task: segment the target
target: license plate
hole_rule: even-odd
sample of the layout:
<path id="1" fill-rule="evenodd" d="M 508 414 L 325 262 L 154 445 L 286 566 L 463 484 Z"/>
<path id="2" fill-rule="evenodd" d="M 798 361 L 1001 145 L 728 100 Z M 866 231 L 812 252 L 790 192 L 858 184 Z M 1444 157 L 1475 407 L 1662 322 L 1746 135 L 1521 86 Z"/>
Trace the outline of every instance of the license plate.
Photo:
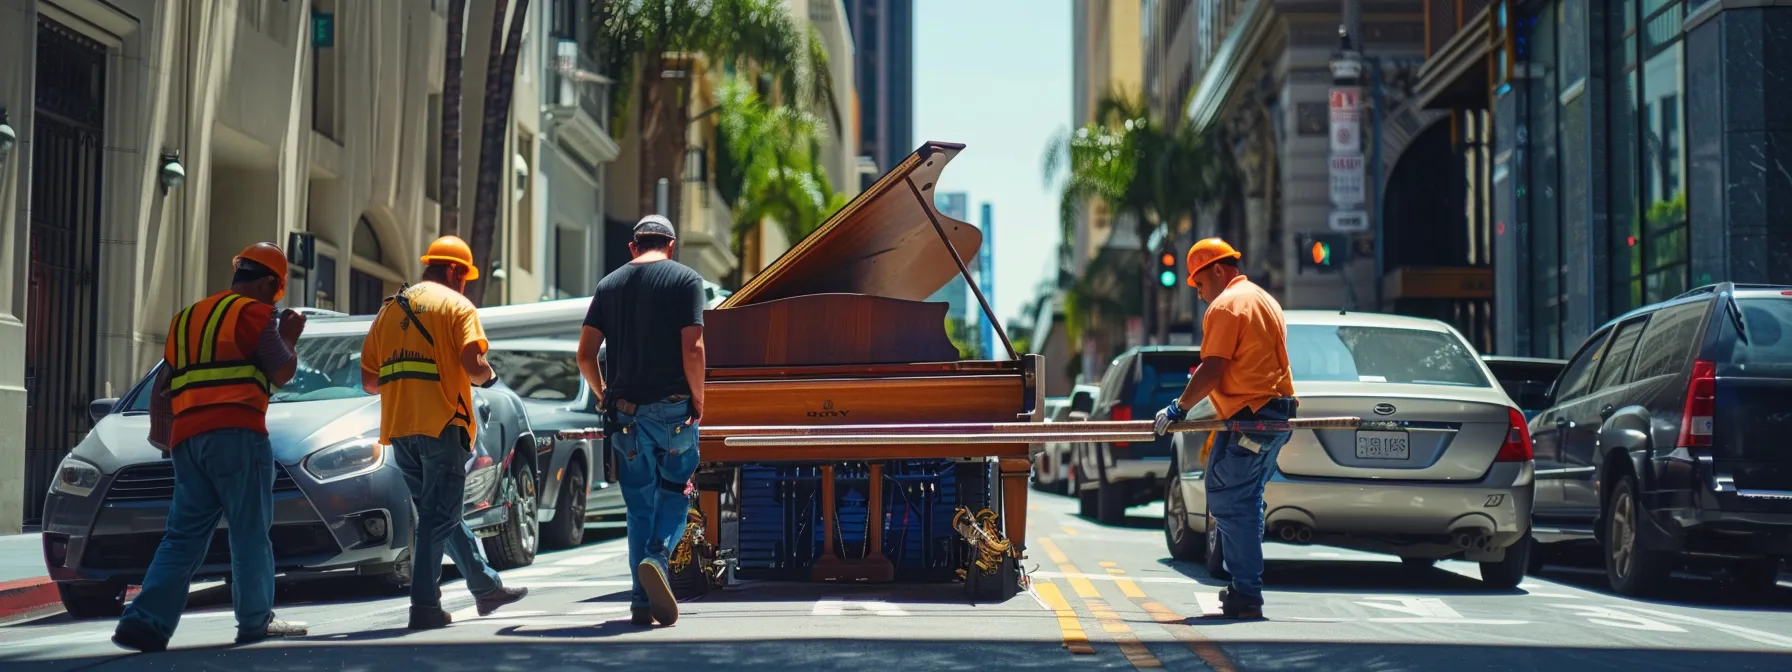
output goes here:
<path id="1" fill-rule="evenodd" d="M 1407 432 L 1359 431 L 1356 435 L 1355 456 L 1360 459 L 1377 459 L 1404 460 L 1409 458 L 1410 453 L 1409 438 Z"/>

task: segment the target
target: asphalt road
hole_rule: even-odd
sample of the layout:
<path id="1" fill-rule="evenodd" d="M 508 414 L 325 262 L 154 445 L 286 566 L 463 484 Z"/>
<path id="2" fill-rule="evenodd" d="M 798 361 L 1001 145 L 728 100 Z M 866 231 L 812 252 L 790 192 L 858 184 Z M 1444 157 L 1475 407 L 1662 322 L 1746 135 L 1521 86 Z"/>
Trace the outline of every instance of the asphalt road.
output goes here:
<path id="1" fill-rule="evenodd" d="M 1030 514 L 1032 590 L 1002 604 L 969 604 L 956 585 L 858 586 L 753 583 L 684 604 L 680 621 L 670 628 L 640 628 L 627 624 L 625 549 L 613 531 L 576 549 L 541 554 L 532 566 L 503 573 L 507 584 L 531 588 L 526 600 L 480 619 L 459 580 L 444 585 L 445 605 L 457 619 L 448 629 L 416 633 L 405 630 L 406 599 L 369 597 L 348 581 L 282 584 L 277 614 L 310 625 L 310 637 L 235 647 L 227 588 L 215 583 L 197 588 L 169 652 L 133 655 L 110 644 L 111 621 L 74 621 L 61 614 L 0 628 L 0 662 L 5 670 L 254 670 L 558 671 L 615 667 L 716 665 L 728 669 L 930 669 L 1507 670 L 1792 670 L 1792 584 L 1773 595 L 1725 597 L 1708 583 L 1681 579 L 1666 600 L 1649 602 L 1619 598 L 1602 589 L 1602 575 L 1554 569 L 1504 592 L 1482 589 L 1473 564 L 1450 562 L 1425 570 L 1408 570 L 1395 559 L 1324 548 L 1269 544 L 1267 621 L 1211 622 L 1197 617 L 1217 610 L 1218 587 L 1200 568 L 1166 560 L 1159 507 L 1139 507 L 1123 527 L 1104 527 L 1076 516 L 1070 498 L 1034 493 Z"/>

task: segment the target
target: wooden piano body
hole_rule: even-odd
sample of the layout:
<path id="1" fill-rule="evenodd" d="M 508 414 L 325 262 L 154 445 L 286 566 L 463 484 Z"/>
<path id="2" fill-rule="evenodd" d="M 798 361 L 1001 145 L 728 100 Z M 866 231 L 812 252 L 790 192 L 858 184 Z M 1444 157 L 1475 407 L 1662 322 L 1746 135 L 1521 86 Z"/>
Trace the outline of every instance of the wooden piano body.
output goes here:
<path id="1" fill-rule="evenodd" d="M 741 577 L 854 582 L 951 579 L 966 567 L 969 550 L 951 522 L 957 508 L 993 511 L 1008 542 L 1023 550 L 1031 444 L 977 444 L 764 446 L 725 445 L 731 429 L 990 422 L 1043 421 L 1042 359 L 1035 354 L 990 361 L 961 361 L 945 330 L 947 304 L 924 301 L 964 268 L 973 261 L 982 237 L 976 228 L 938 213 L 932 191 L 942 168 L 963 146 L 929 142 L 719 306 L 704 313 L 708 363 L 698 486 L 705 542 Z M 1005 598 L 1017 591 L 1018 561 L 999 582 L 986 580 L 972 591 L 982 598 Z"/>

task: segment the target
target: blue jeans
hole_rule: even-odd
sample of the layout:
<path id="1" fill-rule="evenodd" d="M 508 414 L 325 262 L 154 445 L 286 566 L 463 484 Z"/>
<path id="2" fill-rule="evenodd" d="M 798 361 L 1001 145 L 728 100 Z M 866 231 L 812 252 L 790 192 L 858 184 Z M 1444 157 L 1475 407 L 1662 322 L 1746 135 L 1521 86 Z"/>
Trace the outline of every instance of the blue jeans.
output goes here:
<path id="1" fill-rule="evenodd" d="M 618 483 L 626 505 L 627 533 L 631 572 L 635 572 L 630 607 L 645 608 L 649 603 L 647 595 L 640 583 L 636 569 L 644 560 L 653 560 L 669 578 L 669 554 L 682 538 L 688 521 L 689 501 L 684 489 L 699 464 L 698 423 L 687 424 L 690 403 L 686 401 L 640 404 L 633 415 L 616 412 L 617 431 L 611 437 L 618 464 Z"/>
<path id="2" fill-rule="evenodd" d="M 1291 431 L 1225 431 L 1216 434 L 1205 477 L 1208 507 L 1215 520 L 1220 535 L 1224 566 L 1232 576 L 1228 592 L 1239 606 L 1262 605 L 1264 563 L 1262 549 L 1264 518 L 1263 490 L 1274 470 L 1276 454 L 1292 435 Z M 1286 420 L 1295 416 L 1295 402 L 1291 399 L 1275 399 L 1254 413 L 1246 409 L 1232 416 L 1232 420 Z M 1255 451 L 1246 448 L 1250 445 L 1259 446 Z"/>
<path id="3" fill-rule="evenodd" d="M 412 558 L 413 566 L 412 607 L 439 607 L 443 553 L 452 558 L 474 596 L 483 596 L 501 589 L 500 577 L 487 563 L 480 546 L 463 516 L 466 470 L 469 454 L 465 429 L 450 426 L 440 437 L 415 436 L 393 437 L 394 456 L 408 486 L 418 515 Z"/>
<path id="4" fill-rule="evenodd" d="M 267 434 L 243 429 L 219 429 L 192 436 L 173 448 L 174 493 L 166 521 L 165 534 L 146 573 L 141 590 L 122 615 L 121 621 L 143 626 L 165 641 L 173 635 L 186 604 L 193 573 L 203 564 L 220 518 L 226 520 L 230 550 L 233 603 L 239 634 L 259 635 L 273 618 L 274 586 L 274 557 L 269 532 L 272 525 L 274 462 Z"/>

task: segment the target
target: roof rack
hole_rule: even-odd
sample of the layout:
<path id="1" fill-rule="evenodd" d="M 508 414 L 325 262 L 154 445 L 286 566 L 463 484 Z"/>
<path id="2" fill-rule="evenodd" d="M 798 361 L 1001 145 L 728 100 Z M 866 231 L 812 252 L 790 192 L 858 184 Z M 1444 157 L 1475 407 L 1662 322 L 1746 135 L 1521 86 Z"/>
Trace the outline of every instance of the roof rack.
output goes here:
<path id="1" fill-rule="evenodd" d="M 1706 285 L 1689 290 L 1681 295 L 1674 297 L 1675 300 L 1692 296 L 1710 294 L 1714 293 L 1726 285 L 1732 290 L 1763 290 L 1786 289 L 1787 285 L 1764 284 L 1758 283 L 1717 283 Z"/>

